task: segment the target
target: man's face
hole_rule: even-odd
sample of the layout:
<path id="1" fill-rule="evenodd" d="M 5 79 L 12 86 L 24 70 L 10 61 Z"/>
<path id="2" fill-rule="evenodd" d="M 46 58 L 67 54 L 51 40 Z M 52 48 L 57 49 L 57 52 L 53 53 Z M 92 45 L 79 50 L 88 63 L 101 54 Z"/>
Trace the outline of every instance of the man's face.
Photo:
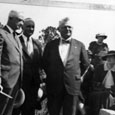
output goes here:
<path id="1" fill-rule="evenodd" d="M 15 30 L 19 29 L 19 24 L 24 22 L 19 18 L 15 17 L 13 17 L 11 21 L 13 30 Z"/>
<path id="2" fill-rule="evenodd" d="M 35 26 L 34 22 L 30 20 L 26 22 L 25 21 L 23 28 L 24 34 L 28 37 L 29 37 L 33 34 Z"/>
<path id="3" fill-rule="evenodd" d="M 60 31 L 61 35 L 64 39 L 69 39 L 67 38 L 71 37 L 72 33 L 72 27 L 67 25 L 66 25 L 62 27 L 61 27 Z"/>
<path id="4" fill-rule="evenodd" d="M 16 32 L 19 34 L 20 34 L 24 31 L 22 29 L 23 27 L 23 21 L 21 21 L 17 24 L 17 28 Z"/>

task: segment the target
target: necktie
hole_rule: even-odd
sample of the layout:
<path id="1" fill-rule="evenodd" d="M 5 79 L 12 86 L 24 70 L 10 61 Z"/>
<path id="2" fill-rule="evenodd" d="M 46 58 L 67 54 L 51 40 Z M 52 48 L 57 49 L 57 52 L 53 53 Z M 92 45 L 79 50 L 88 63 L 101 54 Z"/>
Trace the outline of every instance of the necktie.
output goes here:
<path id="1" fill-rule="evenodd" d="M 27 42 L 27 50 L 29 55 L 32 55 L 33 51 L 33 48 L 30 38 Z"/>
<path id="2" fill-rule="evenodd" d="M 65 44 L 70 44 L 72 42 L 69 40 L 64 40 L 63 38 L 62 43 Z"/>

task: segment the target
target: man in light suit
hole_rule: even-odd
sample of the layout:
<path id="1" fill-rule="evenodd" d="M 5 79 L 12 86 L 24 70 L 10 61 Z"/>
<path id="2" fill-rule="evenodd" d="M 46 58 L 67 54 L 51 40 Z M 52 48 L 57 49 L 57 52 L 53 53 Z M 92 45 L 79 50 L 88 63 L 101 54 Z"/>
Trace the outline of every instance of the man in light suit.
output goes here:
<path id="1" fill-rule="evenodd" d="M 37 106 L 37 103 L 39 107 L 39 103 L 37 101 L 37 92 L 39 88 L 41 80 L 40 82 L 40 76 L 39 72 L 41 67 L 41 54 L 42 52 L 40 44 L 36 39 L 33 39 L 32 34 L 33 36 L 35 26 L 35 22 L 30 18 L 26 18 L 25 20 L 24 18 L 23 30 L 23 34 L 20 36 L 19 37 L 21 43 L 23 48 L 22 47 L 23 51 L 23 63 L 24 61 L 23 76 L 22 87 L 25 93 L 25 101 L 23 105 L 22 105 L 20 109 L 21 111 L 21 115 L 35 115 L 36 104 Z"/>
<path id="2" fill-rule="evenodd" d="M 21 45 L 18 39 L 16 37 L 18 36 L 15 36 L 15 32 L 18 28 L 18 24 L 22 21 L 23 17 L 21 16 L 19 12 L 15 11 L 11 10 L 13 11 L 10 11 L 7 24 L 1 29 L 0 30 L 0 84 L 2 88 L 3 86 L 3 92 L 4 92 L 9 95 L 13 97 L 12 99 L 0 93 L 0 115 L 11 115 L 12 113 L 13 105 L 16 95 L 17 92 L 20 86 L 22 74 L 23 68 L 22 54 L 22 50 Z"/>
<path id="3" fill-rule="evenodd" d="M 86 52 L 84 44 L 79 41 L 74 39 L 71 37 L 72 33 L 72 28 L 70 24 L 69 25 L 69 20 L 70 19 L 66 18 L 61 21 L 59 26 L 58 29 L 60 33 L 60 39 L 57 39 L 52 41 L 46 45 L 43 55 L 43 66 L 47 76 L 46 81 L 46 85 L 48 100 L 48 107 L 50 115 L 59 115 L 60 111 L 60 110 L 63 106 L 63 115 L 76 115 L 76 113 L 78 109 L 78 104 L 79 100 L 81 97 L 80 85 L 81 83 L 81 70 L 80 65 L 83 64 L 85 68 L 89 66 L 89 62 L 87 52 Z"/>

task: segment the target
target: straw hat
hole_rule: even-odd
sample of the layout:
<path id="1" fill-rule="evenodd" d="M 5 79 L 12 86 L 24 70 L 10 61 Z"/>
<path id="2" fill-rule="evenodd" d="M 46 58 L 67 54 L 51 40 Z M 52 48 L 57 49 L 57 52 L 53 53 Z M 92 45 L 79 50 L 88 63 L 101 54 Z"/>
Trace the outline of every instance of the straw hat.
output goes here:
<path id="1" fill-rule="evenodd" d="M 98 37 L 103 37 L 105 40 L 107 37 L 108 36 L 103 33 L 99 33 L 97 34 L 96 35 L 96 39 L 100 38 Z"/>
<path id="2" fill-rule="evenodd" d="M 23 90 L 23 89 L 20 88 L 17 93 L 14 104 L 14 108 L 18 108 L 24 103 L 25 99 L 25 94 Z"/>

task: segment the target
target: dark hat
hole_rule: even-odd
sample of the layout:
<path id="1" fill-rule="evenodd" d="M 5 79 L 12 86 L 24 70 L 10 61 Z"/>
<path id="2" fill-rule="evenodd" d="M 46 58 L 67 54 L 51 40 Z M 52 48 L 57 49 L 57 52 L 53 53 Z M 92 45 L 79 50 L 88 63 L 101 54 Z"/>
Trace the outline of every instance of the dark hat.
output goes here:
<path id="1" fill-rule="evenodd" d="M 105 40 L 107 37 L 108 36 L 102 33 L 98 33 L 97 35 L 96 33 L 96 39 L 98 39 L 98 37 L 103 37 Z"/>
<path id="2" fill-rule="evenodd" d="M 104 60 L 106 60 L 108 58 L 106 57 L 115 56 L 115 51 L 114 50 L 110 50 L 112 51 L 109 51 L 106 55 L 101 58 Z"/>

